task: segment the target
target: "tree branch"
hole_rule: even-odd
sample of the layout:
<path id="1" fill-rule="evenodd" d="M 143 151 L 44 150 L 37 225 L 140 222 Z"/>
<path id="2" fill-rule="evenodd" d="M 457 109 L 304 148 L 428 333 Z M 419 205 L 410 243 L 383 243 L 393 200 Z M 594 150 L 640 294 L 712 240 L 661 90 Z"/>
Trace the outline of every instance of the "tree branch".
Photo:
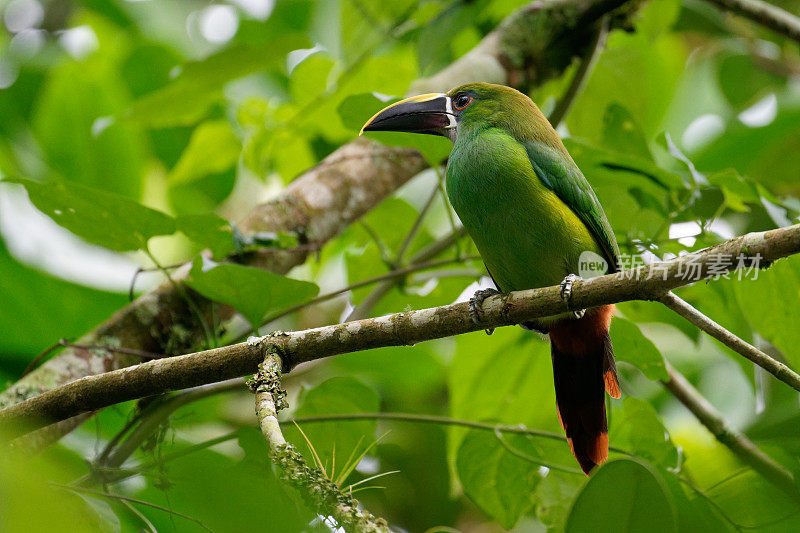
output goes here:
<path id="1" fill-rule="evenodd" d="M 270 458 L 281 469 L 281 480 L 298 491 L 306 502 L 319 514 L 332 517 L 344 530 L 360 533 L 390 533 L 386 521 L 358 508 L 358 502 L 325 476 L 319 469 L 309 467 L 299 452 L 284 439 L 277 416 L 277 411 L 286 406 L 284 398 L 285 394 L 280 385 L 282 363 L 273 346 L 267 346 L 266 355 L 251 385 L 256 395 L 256 413 L 260 428 L 268 445 Z"/>
<path id="2" fill-rule="evenodd" d="M 282 231 L 295 233 L 318 245 L 332 238 L 426 166 L 418 151 L 384 147 L 361 138 L 344 146 L 298 178 L 275 200 L 254 209 L 237 227 L 245 234 Z M 411 92 L 443 91 L 464 82 L 477 80 L 508 84 L 525 90 L 563 72 L 575 55 L 582 55 L 598 19 L 628 0 L 550 0 L 535 2 L 514 12 L 470 52 L 435 76 L 415 83 Z M 202 338 L 202 331 L 186 302 L 169 283 L 164 283 L 117 312 L 104 323 L 78 340 L 78 344 L 123 347 L 151 353 L 178 353 L 189 349 Z M 100 374 L 140 362 L 137 357 L 117 352 L 99 354 L 73 346 L 51 359 L 0 394 L 0 407 L 7 407 L 75 379 Z M 305 261 L 308 250 L 269 251 L 256 252 L 232 259 L 282 274 Z M 197 297 L 202 316 L 211 316 L 211 302 Z M 233 315 L 229 306 L 217 306 L 217 316 L 224 320 Z M 188 274 L 188 265 L 177 271 L 173 279 L 180 281 Z M 612 27 L 623 23 L 627 17 L 626 13 L 612 19 Z M 62 424 L 65 433 L 71 424 Z"/>
<path id="3" fill-rule="evenodd" d="M 690 410 L 718 441 L 730 449 L 738 458 L 758 472 L 768 480 L 790 495 L 797 497 L 800 493 L 791 473 L 768 456 L 745 436 L 729 427 L 721 415 L 691 384 L 683 375 L 667 363 L 666 367 L 669 375 L 669 380 L 662 383 L 686 408 Z"/>
<path id="4" fill-rule="evenodd" d="M 577 69 L 570 81 L 569 85 L 564 93 L 559 99 L 555 107 L 548 117 L 549 121 L 554 128 L 558 127 L 564 119 L 571 108 L 577 96 L 585 85 L 592 70 L 605 46 L 606 39 L 608 34 L 608 25 L 606 19 L 599 27 L 591 44 L 589 52 L 581 59 Z"/>
<path id="5" fill-rule="evenodd" d="M 774 376 L 796 390 L 800 391 L 800 375 L 787 366 L 771 357 L 718 324 L 698 310 L 673 293 L 669 292 L 659 300 L 678 314 L 728 347 L 769 372 Z"/>
<path id="6" fill-rule="evenodd" d="M 776 6 L 760 0 L 706 0 L 722 9 L 735 13 L 791 39 L 800 42 L 800 18 Z"/>
<path id="7" fill-rule="evenodd" d="M 746 267 L 749 263 L 740 259 L 746 256 L 766 263 L 800 252 L 800 224 L 765 232 L 751 233 L 712 247 L 667 261 L 643 266 L 636 269 L 576 282 L 569 302 L 562 301 L 559 287 L 547 287 L 489 297 L 483 302 L 484 321 L 478 324 L 472 321 L 467 302 L 294 332 L 278 332 L 243 343 L 196 353 L 145 362 L 135 366 L 77 380 L 0 411 L 0 433 L 11 439 L 46 424 L 128 400 L 224 380 L 254 372 L 263 358 L 263 345 L 268 344 L 280 348 L 286 372 L 300 363 L 340 354 L 380 347 L 404 345 L 490 328 L 518 324 L 535 318 L 629 300 L 660 300 L 671 289 Z"/>

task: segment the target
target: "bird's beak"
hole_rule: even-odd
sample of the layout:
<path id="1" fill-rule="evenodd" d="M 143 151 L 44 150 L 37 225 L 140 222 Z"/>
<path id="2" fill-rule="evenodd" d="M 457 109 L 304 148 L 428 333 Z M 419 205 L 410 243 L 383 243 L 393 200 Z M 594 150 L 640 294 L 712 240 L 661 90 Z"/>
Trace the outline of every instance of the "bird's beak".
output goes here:
<path id="1" fill-rule="evenodd" d="M 446 94 L 434 93 L 410 97 L 393 104 L 376 113 L 362 128 L 359 135 L 367 131 L 393 131 L 419 133 L 449 136 L 448 130 L 456 127 L 456 119 L 453 113 L 451 100 Z"/>

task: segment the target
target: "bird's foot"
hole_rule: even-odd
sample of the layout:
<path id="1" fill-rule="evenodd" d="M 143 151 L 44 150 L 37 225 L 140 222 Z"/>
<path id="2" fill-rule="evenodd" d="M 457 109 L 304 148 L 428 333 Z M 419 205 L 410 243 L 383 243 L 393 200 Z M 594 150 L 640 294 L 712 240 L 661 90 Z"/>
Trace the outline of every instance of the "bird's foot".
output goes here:
<path id="1" fill-rule="evenodd" d="M 484 300 L 491 296 L 501 294 L 501 292 L 495 289 L 488 288 L 486 289 L 476 291 L 469 301 L 470 316 L 472 320 L 476 325 L 480 325 L 484 322 L 485 314 L 482 307 Z M 492 334 L 495 328 L 490 328 L 485 330 L 488 335 Z"/>
<path id="2" fill-rule="evenodd" d="M 582 281 L 582 278 L 576 274 L 570 273 L 562 281 L 560 285 L 560 294 L 562 301 L 568 304 L 571 297 L 574 284 L 577 281 Z M 584 308 L 579 310 L 573 310 L 572 312 L 575 319 L 579 319 L 583 317 L 586 311 Z"/>

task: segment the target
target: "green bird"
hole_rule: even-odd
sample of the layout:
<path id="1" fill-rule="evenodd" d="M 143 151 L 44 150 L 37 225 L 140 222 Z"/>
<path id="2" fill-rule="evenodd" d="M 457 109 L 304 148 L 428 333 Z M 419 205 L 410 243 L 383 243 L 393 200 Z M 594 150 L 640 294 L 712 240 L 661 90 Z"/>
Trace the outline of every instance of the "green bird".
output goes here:
<path id="1" fill-rule="evenodd" d="M 505 292 L 562 284 L 562 298 L 568 300 L 582 263 L 600 266 L 595 274 L 619 271 L 619 251 L 615 236 L 596 195 L 548 120 L 527 96 L 507 86 L 473 82 L 443 94 L 428 94 L 404 99 L 380 111 L 367 122 L 361 131 L 397 131 L 439 135 L 450 138 L 454 145 L 447 164 L 446 189 L 452 205 L 476 245 L 498 290 Z M 542 318 L 522 325 L 550 336 L 557 414 L 572 451 L 585 474 L 608 458 L 608 432 L 605 405 L 605 391 L 619 399 L 620 390 L 609 333 L 614 305 Z M 480 323 L 482 301 L 496 290 L 478 291 L 471 301 L 472 319 Z"/>

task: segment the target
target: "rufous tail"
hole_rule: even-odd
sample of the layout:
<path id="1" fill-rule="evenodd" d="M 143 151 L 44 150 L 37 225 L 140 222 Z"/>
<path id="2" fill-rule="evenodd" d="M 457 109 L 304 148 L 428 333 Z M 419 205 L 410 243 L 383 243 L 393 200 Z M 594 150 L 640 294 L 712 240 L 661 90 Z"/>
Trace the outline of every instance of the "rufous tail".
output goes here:
<path id="1" fill-rule="evenodd" d="M 604 462 L 608 456 L 608 431 L 605 404 L 605 391 L 614 398 L 620 398 L 621 394 L 609 332 L 610 321 L 614 313 L 614 305 L 608 305 L 588 310 L 582 319 L 567 319 L 558 322 L 549 328 L 556 400 L 559 420 L 566 434 L 569 445 L 581 468 L 587 475 L 595 466 Z"/>

